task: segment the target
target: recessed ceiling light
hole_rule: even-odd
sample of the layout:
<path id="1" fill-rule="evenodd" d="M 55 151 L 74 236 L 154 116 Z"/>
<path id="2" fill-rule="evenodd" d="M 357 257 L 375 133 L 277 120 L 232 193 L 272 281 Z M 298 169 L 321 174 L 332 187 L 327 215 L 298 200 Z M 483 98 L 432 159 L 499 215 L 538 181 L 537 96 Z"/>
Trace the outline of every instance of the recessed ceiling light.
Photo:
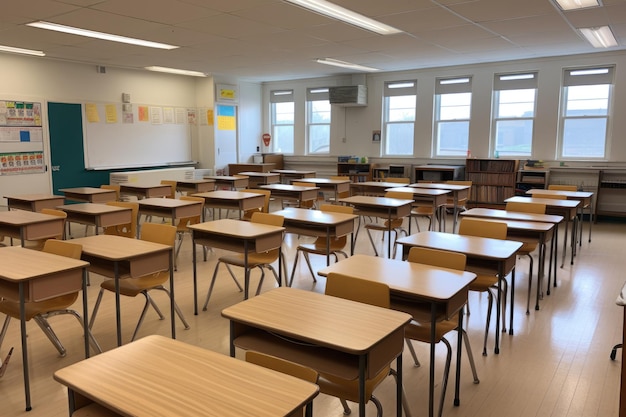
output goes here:
<path id="1" fill-rule="evenodd" d="M 39 21 L 26 24 L 28 26 L 49 30 L 71 34 L 110 41 L 123 43 L 160 49 L 165 49 L 169 50 L 179 48 L 179 46 L 177 46 L 160 43 L 144 40 L 132 38 L 122 36 L 78 28 L 42 21 Z"/>
<path id="2" fill-rule="evenodd" d="M 13 53 L 30 55 L 37 56 L 45 56 L 45 53 L 42 51 L 26 49 L 8 46 L 0 45 L 0 51 Z"/>
<path id="3" fill-rule="evenodd" d="M 559 6 L 563 10 L 571 10 L 587 8 L 596 7 L 600 7 L 600 0 L 555 0 Z"/>
<path id="4" fill-rule="evenodd" d="M 371 72 L 380 71 L 380 69 L 375 68 L 347 62 L 330 58 L 326 58 L 322 59 L 317 59 L 316 62 L 322 64 L 340 67 L 355 70 Z"/>
<path id="5" fill-rule="evenodd" d="M 618 43 L 611 30 L 608 26 L 600 26 L 602 27 L 582 28 L 578 29 L 583 36 L 596 48 L 607 48 L 614 47 L 618 45 Z"/>
<path id="6" fill-rule="evenodd" d="M 194 71 L 179 69 L 165 67 L 155 66 L 144 67 L 145 69 L 152 71 L 170 73 L 175 74 L 192 76 L 201 77 L 205 77 L 209 76 L 205 73 Z"/>
<path id="7" fill-rule="evenodd" d="M 318 13 L 341 21 L 381 35 L 388 35 L 400 33 L 403 31 L 362 15 L 353 11 L 324 0 L 285 0 L 285 1 Z"/>

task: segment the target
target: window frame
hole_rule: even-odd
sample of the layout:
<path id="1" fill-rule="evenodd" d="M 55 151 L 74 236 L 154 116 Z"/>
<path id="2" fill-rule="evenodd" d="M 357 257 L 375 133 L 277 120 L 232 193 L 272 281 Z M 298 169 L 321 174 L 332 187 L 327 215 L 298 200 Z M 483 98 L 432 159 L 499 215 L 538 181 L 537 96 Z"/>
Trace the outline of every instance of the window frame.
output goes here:
<path id="1" fill-rule="evenodd" d="M 306 94 L 306 138 L 305 136 L 306 144 L 306 155 L 326 155 L 330 154 L 331 139 L 332 109 L 329 98 L 329 87 L 317 87 L 315 88 L 308 88 Z M 311 136 L 311 128 L 318 127 L 320 126 L 328 126 L 327 151 L 319 152 L 315 152 L 311 149 L 312 143 Z M 313 101 L 328 101 L 328 113 L 329 119 L 328 123 L 313 122 Z"/>
<path id="2" fill-rule="evenodd" d="M 411 80 L 389 81 L 384 83 L 383 98 L 382 133 L 381 156 L 394 157 L 401 157 L 414 156 L 415 150 L 415 126 L 417 115 L 417 79 Z M 411 130 L 410 141 L 406 144 L 410 144 L 410 150 L 404 153 L 393 153 L 389 152 L 391 141 L 389 128 L 394 125 L 408 124 L 411 123 Z M 413 103 L 413 121 L 406 120 L 390 121 L 390 97 L 409 97 L 414 96 Z"/>
<path id="3" fill-rule="evenodd" d="M 433 118 L 432 157 L 437 158 L 454 158 L 461 157 L 465 158 L 469 151 L 469 135 L 471 123 L 472 107 L 472 101 L 473 97 L 472 90 L 472 76 L 457 76 L 453 77 L 441 77 L 436 78 L 434 101 Z M 466 148 L 455 153 L 446 153 L 444 154 L 440 152 L 440 126 L 445 123 L 449 124 L 453 123 L 466 124 L 467 128 Z M 469 94 L 469 110 L 467 118 L 441 119 L 442 110 L 442 96 L 451 94 Z"/>
<path id="4" fill-rule="evenodd" d="M 295 154 L 295 99 L 293 90 L 289 89 L 285 89 L 283 90 L 274 90 L 270 91 L 270 128 L 272 139 L 270 146 L 272 152 L 279 152 L 285 154 Z M 292 152 L 287 152 L 278 148 L 278 136 L 275 131 L 279 127 L 284 127 L 286 126 L 292 126 L 292 133 L 291 142 L 293 150 Z M 292 124 L 284 123 L 277 123 L 276 114 L 277 116 L 276 105 L 280 103 L 293 103 Z"/>

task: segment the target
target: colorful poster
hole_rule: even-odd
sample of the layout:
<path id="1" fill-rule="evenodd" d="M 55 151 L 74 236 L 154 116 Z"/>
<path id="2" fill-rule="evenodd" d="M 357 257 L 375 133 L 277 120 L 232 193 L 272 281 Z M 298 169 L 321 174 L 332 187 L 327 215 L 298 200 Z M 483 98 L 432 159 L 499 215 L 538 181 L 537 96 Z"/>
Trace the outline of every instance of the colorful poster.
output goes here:
<path id="1" fill-rule="evenodd" d="M 217 124 L 218 130 L 236 130 L 235 106 L 218 105 L 217 110 Z"/>
<path id="2" fill-rule="evenodd" d="M 36 151 L 34 152 L 22 152 L 0 153 L 0 175 L 14 175 L 36 173 L 41 173 L 45 172 L 45 168 L 43 160 L 43 151 Z"/>
<path id="3" fill-rule="evenodd" d="M 147 106 L 138 106 L 138 120 L 141 122 L 148 122 L 149 120 L 149 107 Z"/>
<path id="4" fill-rule="evenodd" d="M 88 122 L 91 123 L 99 123 L 100 121 L 98 111 L 96 104 L 92 103 L 86 103 L 85 106 L 86 117 Z"/>

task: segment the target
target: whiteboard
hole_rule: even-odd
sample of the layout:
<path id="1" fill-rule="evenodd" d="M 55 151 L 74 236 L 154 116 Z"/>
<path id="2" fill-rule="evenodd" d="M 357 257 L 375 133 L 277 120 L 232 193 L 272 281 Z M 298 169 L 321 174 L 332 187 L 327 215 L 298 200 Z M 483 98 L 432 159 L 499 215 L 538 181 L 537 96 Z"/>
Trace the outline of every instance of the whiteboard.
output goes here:
<path id="1" fill-rule="evenodd" d="M 191 142 L 191 124 L 195 117 L 195 109 L 179 108 L 164 106 L 153 106 L 133 104 L 122 104 L 84 103 L 82 107 L 84 132 L 83 138 L 84 142 L 85 166 L 88 169 L 102 169 L 144 167 L 186 163 L 192 161 Z"/>

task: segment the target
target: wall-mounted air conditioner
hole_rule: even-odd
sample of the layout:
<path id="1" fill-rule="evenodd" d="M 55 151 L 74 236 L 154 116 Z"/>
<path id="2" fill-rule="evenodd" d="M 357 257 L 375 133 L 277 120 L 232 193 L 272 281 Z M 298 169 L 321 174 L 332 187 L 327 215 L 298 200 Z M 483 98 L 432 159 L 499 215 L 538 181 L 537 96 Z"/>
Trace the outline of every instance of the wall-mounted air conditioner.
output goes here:
<path id="1" fill-rule="evenodd" d="M 329 100 L 331 104 L 348 107 L 365 106 L 367 105 L 367 87 L 364 85 L 355 85 L 351 86 L 329 87 Z"/>

